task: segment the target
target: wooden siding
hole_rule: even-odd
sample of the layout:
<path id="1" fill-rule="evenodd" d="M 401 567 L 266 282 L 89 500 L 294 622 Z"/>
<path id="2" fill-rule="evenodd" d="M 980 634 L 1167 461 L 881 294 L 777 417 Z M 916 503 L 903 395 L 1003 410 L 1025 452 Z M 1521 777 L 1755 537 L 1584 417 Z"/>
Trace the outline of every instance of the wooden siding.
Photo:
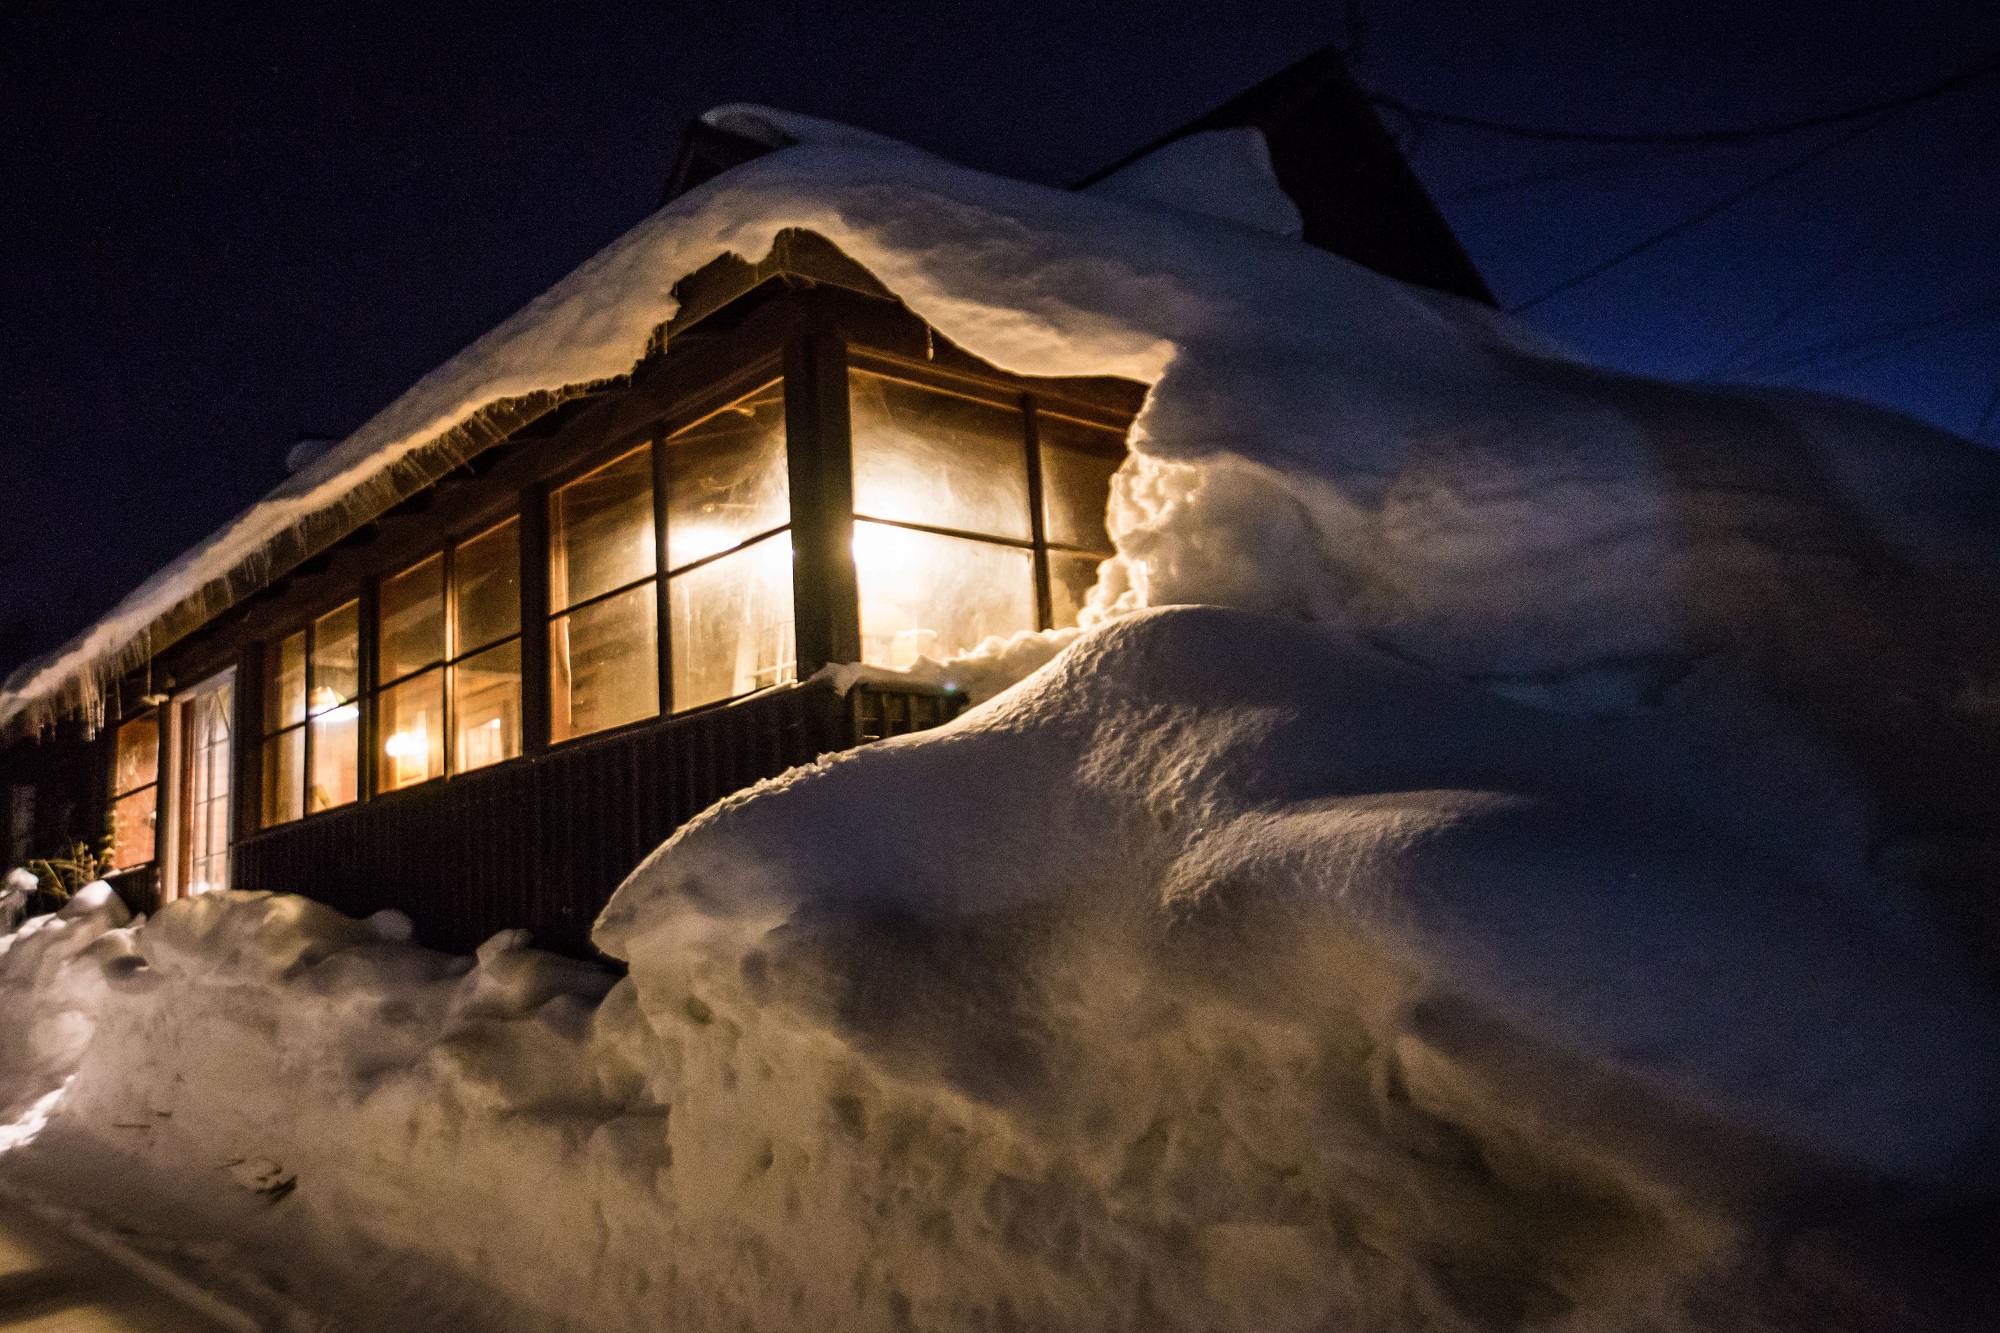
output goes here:
<path id="1" fill-rule="evenodd" d="M 722 797 L 824 754 L 868 740 L 942 724 L 957 712 L 961 697 L 857 685 L 844 700 L 825 684 L 807 684 L 768 692 L 735 703 L 562 746 L 537 756 L 390 794 L 251 835 L 234 848 L 234 888 L 305 894 L 354 916 L 394 907 L 413 918 L 420 942 L 463 953 L 502 929 L 526 927 L 541 947 L 588 957 L 590 925 L 614 889 L 639 862 L 683 823 Z"/>

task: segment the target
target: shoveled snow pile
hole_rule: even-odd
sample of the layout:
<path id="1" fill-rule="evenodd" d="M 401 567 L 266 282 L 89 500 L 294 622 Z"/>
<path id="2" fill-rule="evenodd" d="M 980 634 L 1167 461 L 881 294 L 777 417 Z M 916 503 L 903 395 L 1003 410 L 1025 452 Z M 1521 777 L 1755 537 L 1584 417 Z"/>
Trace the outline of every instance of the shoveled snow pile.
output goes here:
<path id="1" fill-rule="evenodd" d="M 1908 422 L 1821 399 L 1704 392 L 1610 376 L 1564 361 L 1498 316 L 1412 291 L 1235 219 L 1178 215 L 1155 178 L 1120 202 L 995 181 L 838 127 L 737 107 L 730 128 L 802 141 L 676 201 L 309 472 L 323 481 L 493 393 L 623 371 L 671 305 L 667 286 L 724 248 L 759 256 L 781 226 L 820 231 L 973 353 L 1027 373 L 1130 373 L 1154 384 L 1110 516 L 1116 544 L 1081 636 L 998 645 L 970 668 L 999 693 L 951 726 L 828 759 L 725 801 L 682 830 L 621 888 L 596 930 L 624 978 L 496 938 L 472 961 L 423 951 L 393 914 L 358 924 L 296 898 L 211 894 L 133 926 L 100 890 L 0 943 L 0 1175 L 205 1245 L 175 1252 L 375 1327 L 642 1329 L 1969 1329 L 1994 1327 L 2000 1052 L 1992 894 L 2000 852 L 2000 461 Z"/>

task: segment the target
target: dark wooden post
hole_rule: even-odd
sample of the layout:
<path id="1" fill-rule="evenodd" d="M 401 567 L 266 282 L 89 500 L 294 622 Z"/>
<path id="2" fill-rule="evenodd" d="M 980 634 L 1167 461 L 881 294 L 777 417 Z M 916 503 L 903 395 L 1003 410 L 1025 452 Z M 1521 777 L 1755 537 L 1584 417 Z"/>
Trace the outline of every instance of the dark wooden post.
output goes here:
<path id="1" fill-rule="evenodd" d="M 357 613 L 359 623 L 357 701 L 358 710 L 357 731 L 358 745 L 356 795 L 357 802 L 366 802 L 377 793 L 379 700 L 376 688 L 379 678 L 379 576 L 364 579 L 359 593 Z"/>
<path id="2" fill-rule="evenodd" d="M 1045 631 L 1053 628 L 1053 605 L 1045 519 L 1044 485 L 1036 400 L 1032 395 L 1022 395 L 1022 412 L 1030 509 L 1030 521 L 1037 606 L 1038 628 Z"/>
<path id="3" fill-rule="evenodd" d="M 549 602 L 548 500 L 545 488 L 532 484 L 521 491 L 519 544 L 521 604 L 522 718 L 522 749 L 524 756 L 543 754 L 549 747 L 551 732 L 549 638 Z"/>
<path id="4" fill-rule="evenodd" d="M 799 678 L 804 679 L 828 663 L 859 661 L 861 650 L 857 581 L 852 552 L 853 520 L 852 460 L 845 346 L 832 331 L 817 331 L 790 341 L 784 352 L 784 387 L 794 555 L 795 629 Z"/>
<path id="5" fill-rule="evenodd" d="M 675 710 L 672 662 L 671 606 L 668 574 L 670 557 L 668 539 L 668 447 L 663 437 L 652 441 L 650 454 L 655 534 L 655 597 L 657 692 L 659 717 L 669 717 Z"/>
<path id="6" fill-rule="evenodd" d="M 260 830 L 262 810 L 263 668 L 263 645 L 254 642 L 246 646 L 237 663 L 233 725 L 234 798 L 232 843 L 239 842 Z M 232 860 L 231 879 L 235 874 Z"/>

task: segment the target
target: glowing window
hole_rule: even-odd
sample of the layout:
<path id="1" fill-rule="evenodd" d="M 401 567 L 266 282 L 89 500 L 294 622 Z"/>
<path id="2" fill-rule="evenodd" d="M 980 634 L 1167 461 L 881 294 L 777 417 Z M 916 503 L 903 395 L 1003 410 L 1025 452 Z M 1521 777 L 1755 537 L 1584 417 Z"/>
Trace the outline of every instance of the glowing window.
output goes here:
<path id="1" fill-rule="evenodd" d="M 351 601 L 313 622 L 308 649 L 308 778 L 305 805 L 308 814 L 354 802 L 359 796 L 359 738 L 360 622 L 358 601 Z"/>
<path id="2" fill-rule="evenodd" d="M 1031 537 L 1029 482 L 1022 411 L 858 370 L 850 373 L 855 513 L 859 516 L 1025 541 Z"/>
<path id="3" fill-rule="evenodd" d="M 377 788 L 385 793 L 516 757 L 521 753 L 519 520 L 512 517 L 421 561 L 382 583 L 379 598 L 379 682 L 376 698 Z"/>
<path id="4" fill-rule="evenodd" d="M 684 711 L 795 679 L 788 467 L 783 386 L 775 380 L 663 438 L 559 488 L 550 497 L 551 618 L 548 626 L 551 740 L 561 742 L 656 716 L 664 709 Z M 665 569 L 654 521 L 656 464 L 663 491 Z M 659 653 L 662 609 L 669 618 L 670 659 L 663 683 Z"/>
<path id="5" fill-rule="evenodd" d="M 549 625 L 552 740 L 567 740 L 656 715 L 659 710 L 657 642 L 657 551 L 651 446 L 642 446 L 550 494 L 550 565 L 551 609 L 559 613 Z"/>
<path id="6" fill-rule="evenodd" d="M 158 713 L 150 711 L 122 724 L 117 731 L 113 782 L 112 859 L 115 869 L 124 870 L 153 861 L 155 852 L 160 743 Z"/>
<path id="7" fill-rule="evenodd" d="M 669 579 L 669 596 L 674 708 L 683 711 L 796 679 L 791 535 L 782 531 L 751 546 L 701 564 Z"/>

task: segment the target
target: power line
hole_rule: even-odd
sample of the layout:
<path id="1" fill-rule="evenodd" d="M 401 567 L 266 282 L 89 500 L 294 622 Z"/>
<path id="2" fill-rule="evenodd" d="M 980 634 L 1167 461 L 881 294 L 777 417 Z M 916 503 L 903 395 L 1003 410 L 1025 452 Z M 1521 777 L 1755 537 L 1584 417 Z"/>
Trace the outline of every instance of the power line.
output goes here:
<path id="1" fill-rule="evenodd" d="M 1658 146 L 1645 146 L 1636 151 L 1624 151 L 1582 161 L 1544 168 L 1493 181 L 1484 182 L 1436 195 L 1436 201 L 1442 204 L 1469 202 L 1512 190 L 1577 178 L 1651 161 L 1662 155 Z"/>
<path id="2" fill-rule="evenodd" d="M 1968 436 L 1972 441 L 1977 441 L 2000 410 L 2000 379 L 1996 379 L 1995 386 L 1976 422 Z"/>
<path id="3" fill-rule="evenodd" d="M 1969 306 L 1863 333 L 1829 340 L 1779 356 L 1762 358 L 1742 367 L 1743 373 L 1779 375 L 1845 358 L 1867 360 L 1894 345 L 1918 337 L 1939 336 L 1960 331 L 2000 313 L 2000 293 Z M 1857 358 L 1852 356 L 1857 351 L 1865 354 Z"/>
<path id="4" fill-rule="evenodd" d="M 1953 160 L 1945 170 L 1931 175 L 1922 189 L 1902 201 L 1904 208 L 1841 254 L 1827 270 L 1796 295 L 1756 331 L 1741 341 L 1713 366 L 1706 377 L 1712 379 L 1727 372 L 1747 352 L 1769 338 L 1840 279 L 1861 258 L 1915 219 L 1917 207 L 1946 185 L 1963 181 L 1956 173 L 2000 136 L 2000 122 L 1995 123 Z"/>
<path id="5" fill-rule="evenodd" d="M 1694 214 L 1644 238 L 1607 258 L 1516 305 L 1509 307 L 1509 313 L 1520 313 L 1574 288 L 1692 229 L 1757 193 L 1791 176 L 1880 126 L 1910 103 L 1905 103 L 1894 108 L 1878 112 L 1870 119 L 1777 169 L 1760 177 Z"/>
<path id="6" fill-rule="evenodd" d="M 1420 122 L 1478 130 L 1530 140 L 1611 145 L 1689 145 L 1738 143 L 1755 139 L 1779 137 L 1901 110 L 2000 72 L 2000 53 L 1993 53 L 1977 63 L 1917 91 L 1803 119 L 1746 126 L 1731 129 L 1681 132 L 1595 132 L 1530 126 L 1415 106 L 1388 94 L 1370 93 L 1372 103 Z"/>

